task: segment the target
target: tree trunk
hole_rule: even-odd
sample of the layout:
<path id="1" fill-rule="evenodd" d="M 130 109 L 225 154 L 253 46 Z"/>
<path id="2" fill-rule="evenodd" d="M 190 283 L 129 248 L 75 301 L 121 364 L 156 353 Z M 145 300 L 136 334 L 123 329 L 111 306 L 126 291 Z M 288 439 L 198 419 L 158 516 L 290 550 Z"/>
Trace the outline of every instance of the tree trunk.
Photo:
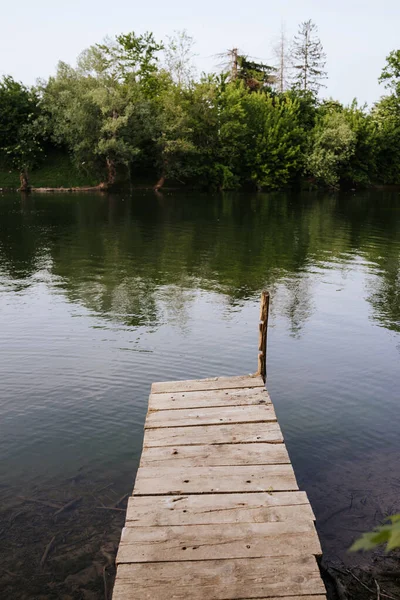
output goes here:
<path id="1" fill-rule="evenodd" d="M 108 157 L 106 158 L 107 172 L 107 185 L 110 186 L 114 185 L 116 180 L 116 168 L 114 160 Z"/>
<path id="2" fill-rule="evenodd" d="M 163 176 L 161 176 L 154 187 L 155 192 L 156 191 L 160 190 L 163 186 L 165 182 L 165 177 Z"/>
<path id="3" fill-rule="evenodd" d="M 30 188 L 28 174 L 26 167 L 20 172 L 20 191 L 25 192 L 31 191 L 30 190 Z"/>

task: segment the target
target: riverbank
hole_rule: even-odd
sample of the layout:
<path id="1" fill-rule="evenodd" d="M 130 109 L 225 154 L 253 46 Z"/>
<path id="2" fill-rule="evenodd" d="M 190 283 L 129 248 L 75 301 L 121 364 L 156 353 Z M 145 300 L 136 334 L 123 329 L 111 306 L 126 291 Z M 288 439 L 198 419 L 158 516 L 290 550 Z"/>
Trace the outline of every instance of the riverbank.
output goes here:
<path id="1" fill-rule="evenodd" d="M 396 600 L 400 597 L 400 580 L 398 564 L 399 557 L 396 555 L 386 556 L 382 551 L 381 555 L 370 556 L 363 562 L 355 566 L 350 568 L 343 563 L 322 563 L 320 566 L 322 575 L 327 591 L 327 600 L 365 600 L 368 598 L 384 599 L 385 598 Z"/>
<path id="2" fill-rule="evenodd" d="M 44 163 L 29 173 L 29 182 L 32 187 L 40 189 L 45 188 L 55 191 L 59 189 L 62 191 L 74 188 L 87 188 L 97 186 L 99 182 L 95 176 L 80 172 L 73 164 L 68 155 L 60 152 L 60 153 L 49 154 Z M 0 165 L 0 189 L 3 191 L 17 191 L 20 186 L 19 174 L 17 170 L 10 170 Z"/>
<path id="3" fill-rule="evenodd" d="M 99 174 L 85 173 L 77 169 L 67 154 L 61 153 L 49 154 L 45 162 L 39 167 L 29 172 L 29 192 L 40 193 L 102 192 L 109 190 Z M 0 192 L 20 192 L 19 172 L 6 169 L 0 165 Z M 119 181 L 112 189 L 121 189 L 152 190 L 156 183 L 156 177 L 135 177 L 132 185 L 126 180 Z M 164 189 L 174 189 L 181 187 L 180 183 L 172 182 Z"/>
<path id="4" fill-rule="evenodd" d="M 67 154 L 60 152 L 50 154 L 42 165 L 29 173 L 30 192 L 39 193 L 103 192 L 110 191 L 105 183 L 101 183 L 101 178 L 97 175 L 83 172 L 77 169 Z M 150 172 L 141 177 L 135 175 L 132 182 L 121 180 L 113 187 L 113 191 L 123 190 L 153 190 L 156 185 L 156 177 L 151 177 Z M 0 166 L 0 192 L 18 192 L 20 187 L 19 171 L 11 171 Z M 164 186 L 157 191 L 167 191 L 182 189 L 198 189 L 190 184 L 186 185 L 176 180 L 169 180 Z M 383 191 L 400 191 L 400 185 L 392 185 L 372 184 L 367 189 Z M 305 180 L 299 186 L 305 191 L 318 191 L 315 181 Z"/>

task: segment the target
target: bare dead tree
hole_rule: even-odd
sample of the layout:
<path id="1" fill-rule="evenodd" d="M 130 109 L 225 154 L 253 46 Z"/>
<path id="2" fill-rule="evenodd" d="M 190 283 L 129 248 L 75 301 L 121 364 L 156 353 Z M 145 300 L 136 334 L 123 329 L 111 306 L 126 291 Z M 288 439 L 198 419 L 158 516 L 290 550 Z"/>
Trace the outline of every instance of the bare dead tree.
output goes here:
<path id="1" fill-rule="evenodd" d="M 164 49 L 164 60 L 166 68 L 174 80 L 179 85 L 189 85 L 196 78 L 196 69 L 192 61 L 196 55 L 193 51 L 194 43 L 194 38 L 188 34 L 186 30 L 181 31 L 175 31 L 173 36 L 167 36 L 167 43 Z"/>
<path id="2" fill-rule="evenodd" d="M 284 24 L 281 25 L 281 30 L 278 42 L 273 46 L 273 52 L 275 59 L 275 65 L 276 70 L 275 74 L 276 80 L 276 86 L 279 92 L 284 92 L 290 86 L 292 63 L 292 59 L 290 51 L 289 44 L 286 34 Z"/>
<path id="3" fill-rule="evenodd" d="M 230 79 L 233 81 L 238 78 L 239 70 L 239 57 L 241 53 L 238 48 L 234 48 L 226 50 L 227 51 L 215 55 L 219 61 L 217 66 L 225 73 L 229 74 Z"/>

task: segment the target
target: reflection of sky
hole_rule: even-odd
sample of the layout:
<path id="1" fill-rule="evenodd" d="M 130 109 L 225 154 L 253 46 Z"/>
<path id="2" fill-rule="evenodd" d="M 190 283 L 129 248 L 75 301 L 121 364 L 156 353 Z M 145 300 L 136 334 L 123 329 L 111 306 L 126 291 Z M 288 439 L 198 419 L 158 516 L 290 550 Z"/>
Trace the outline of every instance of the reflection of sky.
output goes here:
<path id="1" fill-rule="evenodd" d="M 64 248 L 60 237 L 52 250 L 45 243 L 37 268 L 25 279 L 11 279 L 8 275 L 12 253 L 0 272 L 0 327 L 3 335 L 0 351 L 0 450 L 4 466 L 0 482 L 18 488 L 68 477 L 83 466 L 95 473 L 107 467 L 126 470 L 130 479 L 141 447 L 143 425 L 150 385 L 155 380 L 182 379 L 251 373 L 256 370 L 259 289 L 266 285 L 272 292 L 268 355 L 268 385 L 300 484 L 311 493 L 317 516 L 322 513 L 326 497 L 318 491 L 321 481 L 332 505 L 351 489 L 353 469 L 382 464 L 379 458 L 384 451 L 394 457 L 399 450 L 398 392 L 400 381 L 400 335 L 395 330 L 397 313 L 388 311 L 383 316 L 371 300 L 372 293 L 384 299 L 386 285 L 381 265 L 353 251 L 308 253 L 299 270 L 279 269 L 279 260 L 270 258 L 274 268 L 265 267 L 266 278 L 230 295 L 238 259 L 224 250 L 225 264 L 214 246 L 204 249 L 190 269 L 173 232 L 185 227 L 177 216 L 168 238 L 172 247 L 155 266 L 146 246 L 130 257 L 131 248 L 117 243 L 124 230 L 119 224 L 112 239 L 113 260 L 87 255 L 85 231 L 74 237 L 74 222 L 69 223 Z M 220 228 L 218 244 L 232 243 L 229 226 Z M 247 262 L 246 244 L 254 248 L 251 238 L 235 238 L 244 245 L 241 261 Z M 67 270 L 70 261 L 58 262 L 65 251 L 75 262 L 75 269 Z M 345 480 L 338 482 L 336 478 L 349 460 Z M 284 263 L 290 263 L 290 236 L 287 241 Z M 385 241 L 384 231 L 380 241 L 373 235 L 374 248 Z M 190 235 L 201 236 L 205 222 Z M 51 207 L 45 218 L 51 219 Z M 306 220 L 299 227 L 310 226 Z M 139 265 L 138 271 L 128 266 Z"/>

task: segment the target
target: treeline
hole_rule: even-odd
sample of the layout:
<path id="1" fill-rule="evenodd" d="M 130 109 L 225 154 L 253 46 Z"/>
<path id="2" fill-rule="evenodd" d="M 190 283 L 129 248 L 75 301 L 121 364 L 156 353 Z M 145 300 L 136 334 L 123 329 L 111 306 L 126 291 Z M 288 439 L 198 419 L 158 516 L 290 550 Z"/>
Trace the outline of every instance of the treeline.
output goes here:
<path id="1" fill-rule="evenodd" d="M 152 177 L 157 189 L 167 181 L 200 188 L 227 189 L 279 189 L 303 184 L 334 188 L 367 186 L 373 184 L 400 184 L 400 50 L 392 51 L 379 78 L 389 91 L 370 110 L 354 101 L 349 107 L 330 99 L 321 101 L 318 94 L 326 77 L 324 51 L 312 20 L 300 24 L 298 35 L 289 43 L 283 33 L 275 50 L 276 66 L 255 62 L 234 48 L 226 53 L 222 72 L 197 76 L 193 64 L 193 39 L 185 32 L 178 33 L 163 43 L 156 41 L 151 33 L 137 35 L 132 32 L 90 47 L 79 56 L 76 67 L 60 62 L 55 76 L 30 88 L 6 76 L 0 82 L 0 164 L 20 173 L 21 189 L 29 190 L 29 172 L 40 165 L 54 150 L 68 152 L 77 169 L 99 180 L 104 188 L 146 177 Z"/>

